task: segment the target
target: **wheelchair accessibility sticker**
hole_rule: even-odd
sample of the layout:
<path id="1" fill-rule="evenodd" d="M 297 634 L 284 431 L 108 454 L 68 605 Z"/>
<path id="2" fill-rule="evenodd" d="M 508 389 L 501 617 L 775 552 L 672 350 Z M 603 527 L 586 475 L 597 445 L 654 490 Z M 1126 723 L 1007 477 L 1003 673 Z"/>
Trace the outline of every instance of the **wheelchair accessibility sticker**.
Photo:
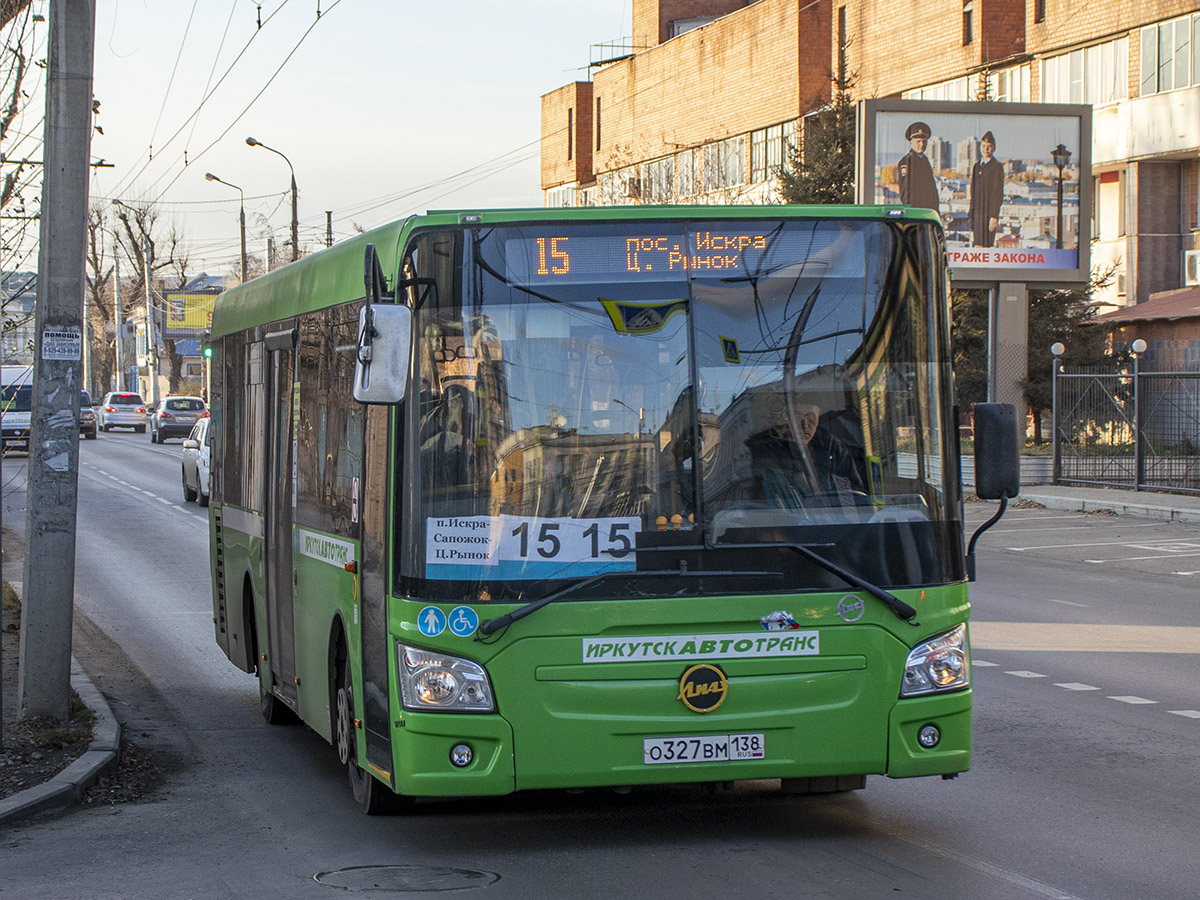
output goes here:
<path id="1" fill-rule="evenodd" d="M 468 637 L 474 634 L 479 624 L 479 616 L 473 609 L 463 606 L 458 606 L 450 612 L 448 622 L 451 632 L 458 637 Z"/>

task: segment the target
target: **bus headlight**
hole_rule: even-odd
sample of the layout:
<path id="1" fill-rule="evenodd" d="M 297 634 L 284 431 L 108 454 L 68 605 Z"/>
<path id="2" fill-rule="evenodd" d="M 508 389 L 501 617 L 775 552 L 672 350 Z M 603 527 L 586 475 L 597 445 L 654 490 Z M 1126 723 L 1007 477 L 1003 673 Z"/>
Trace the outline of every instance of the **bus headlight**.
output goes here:
<path id="1" fill-rule="evenodd" d="M 901 698 L 962 689 L 970 685 L 970 676 L 967 652 L 967 638 L 966 625 L 962 624 L 950 631 L 919 644 L 908 654 L 900 694 Z"/>
<path id="2" fill-rule="evenodd" d="M 421 711 L 435 710 L 493 712 L 495 707 L 489 680 L 483 667 L 472 661 L 446 654 L 416 648 L 397 643 L 398 667 L 397 671 L 404 709 Z"/>

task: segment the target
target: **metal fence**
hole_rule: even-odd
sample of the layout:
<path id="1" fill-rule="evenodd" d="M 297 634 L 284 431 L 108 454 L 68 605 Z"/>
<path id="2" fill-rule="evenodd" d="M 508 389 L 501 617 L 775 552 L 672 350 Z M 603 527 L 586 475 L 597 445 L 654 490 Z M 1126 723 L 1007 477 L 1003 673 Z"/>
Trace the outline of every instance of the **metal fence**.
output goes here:
<path id="1" fill-rule="evenodd" d="M 1129 489 L 1200 493 L 1200 372 L 1140 372 L 1136 366 L 1132 372 L 1109 372 L 1057 369 L 1054 375 L 1052 425 L 1054 438 L 1053 477 L 1054 483 L 1121 487 Z"/>

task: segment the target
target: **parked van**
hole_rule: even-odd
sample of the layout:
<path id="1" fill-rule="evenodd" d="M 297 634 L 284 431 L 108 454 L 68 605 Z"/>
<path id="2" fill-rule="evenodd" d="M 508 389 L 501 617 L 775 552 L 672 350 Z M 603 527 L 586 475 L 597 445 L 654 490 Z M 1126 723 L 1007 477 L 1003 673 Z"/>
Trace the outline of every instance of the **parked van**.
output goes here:
<path id="1" fill-rule="evenodd" d="M 32 386 L 32 366 L 3 366 L 2 371 L 2 385 L 0 385 L 0 452 L 5 452 L 11 448 L 29 451 L 31 420 Z"/>

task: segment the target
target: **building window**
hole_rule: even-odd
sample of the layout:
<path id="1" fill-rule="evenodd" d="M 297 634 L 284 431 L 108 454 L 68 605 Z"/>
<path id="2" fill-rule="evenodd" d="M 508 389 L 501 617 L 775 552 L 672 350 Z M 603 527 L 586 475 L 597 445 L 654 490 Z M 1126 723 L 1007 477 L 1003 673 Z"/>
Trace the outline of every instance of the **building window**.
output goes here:
<path id="1" fill-rule="evenodd" d="M 1187 16 L 1143 28 L 1141 32 L 1141 58 L 1140 93 L 1144 96 L 1200 84 L 1200 66 L 1197 62 L 1196 39 L 1200 34 L 1200 16 Z"/>
<path id="2" fill-rule="evenodd" d="M 971 45 L 973 38 L 973 0 L 963 0 L 962 15 L 963 32 L 962 41 L 963 46 Z"/>
<path id="3" fill-rule="evenodd" d="M 846 82 L 847 62 L 846 56 L 847 40 L 846 7 L 843 6 L 838 8 L 838 17 L 837 21 L 838 33 L 838 73 L 839 81 Z"/>
<path id="4" fill-rule="evenodd" d="M 1103 173 L 1093 177 L 1093 237 L 1105 241 L 1111 241 L 1124 236 L 1124 199 L 1123 195 L 1124 179 L 1124 172 L 1113 171 Z"/>
<path id="5" fill-rule="evenodd" d="M 697 152 L 693 148 L 677 153 L 675 166 L 678 177 L 676 196 L 680 199 L 690 198 L 697 194 L 696 176 L 696 162 Z"/>
<path id="6" fill-rule="evenodd" d="M 1196 159 L 1183 161 L 1182 176 L 1182 197 L 1183 219 L 1185 228 L 1195 230 L 1200 229 L 1200 160 Z"/>
<path id="7" fill-rule="evenodd" d="M 601 98 L 597 96 L 595 107 L 595 117 L 594 126 L 596 138 L 596 149 L 598 152 L 601 148 Z"/>
<path id="8" fill-rule="evenodd" d="M 1045 4 L 1045 0 L 1035 0 L 1034 7 L 1034 23 L 1041 23 L 1045 21 L 1046 13 Z"/>
<path id="9" fill-rule="evenodd" d="M 740 135 L 726 140 L 706 145 L 703 149 L 703 176 L 702 191 L 707 194 L 736 186 L 744 182 L 744 137 Z"/>
<path id="10" fill-rule="evenodd" d="M 1127 99 L 1128 39 L 1123 37 L 1116 40 L 1076 50 L 1042 60 L 1042 101 L 1049 103 L 1086 103 L 1102 105 Z"/>
<path id="11" fill-rule="evenodd" d="M 574 130 L 573 117 L 573 109 L 567 109 L 567 160 L 573 159 L 573 134 Z"/>

